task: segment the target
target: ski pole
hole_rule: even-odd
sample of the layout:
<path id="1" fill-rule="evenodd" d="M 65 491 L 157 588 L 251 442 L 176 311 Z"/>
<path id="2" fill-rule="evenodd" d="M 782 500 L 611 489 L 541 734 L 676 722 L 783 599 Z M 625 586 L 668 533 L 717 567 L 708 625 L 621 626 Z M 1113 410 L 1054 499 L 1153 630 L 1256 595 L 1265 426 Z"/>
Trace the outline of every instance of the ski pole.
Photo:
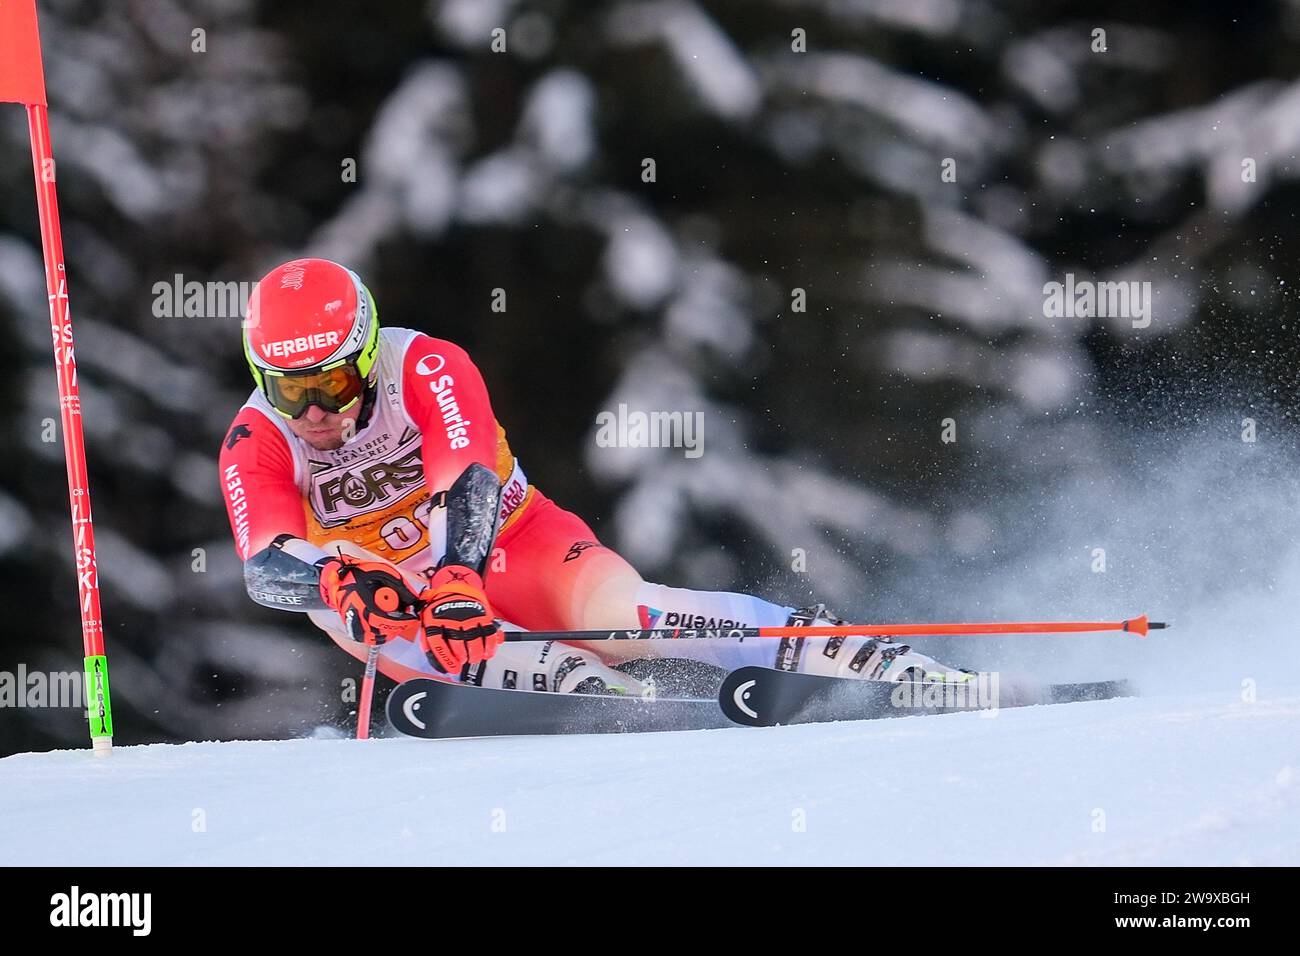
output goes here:
<path id="1" fill-rule="evenodd" d="M 1117 621 L 1090 621 L 959 623 L 786 626 L 739 628 L 657 628 L 614 630 L 536 631 L 506 631 L 505 642 L 637 640 L 789 638 L 793 637 L 914 636 L 1025 634 L 1052 634 L 1117 632 L 1130 633 L 1145 637 L 1150 630 L 1168 628 L 1167 622 L 1150 622 L 1146 615 Z"/>
<path id="2" fill-rule="evenodd" d="M 358 709 L 358 718 L 356 739 L 365 740 L 369 738 L 370 720 L 377 664 L 380 651 L 380 644 L 371 644 L 368 648 L 360 699 Z"/>

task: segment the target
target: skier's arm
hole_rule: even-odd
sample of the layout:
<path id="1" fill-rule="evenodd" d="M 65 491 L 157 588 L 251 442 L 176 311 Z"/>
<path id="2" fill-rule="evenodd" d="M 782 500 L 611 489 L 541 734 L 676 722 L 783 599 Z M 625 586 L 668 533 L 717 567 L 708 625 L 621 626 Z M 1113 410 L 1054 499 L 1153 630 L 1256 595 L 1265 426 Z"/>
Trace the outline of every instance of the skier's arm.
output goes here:
<path id="1" fill-rule="evenodd" d="M 427 488 L 433 495 L 445 491 L 473 464 L 478 463 L 496 472 L 498 445 L 497 425 L 483 377 L 465 351 L 451 342 L 420 335 L 408 346 L 403 369 L 403 394 L 407 415 L 423 435 L 424 467 Z"/>
<path id="2" fill-rule="evenodd" d="M 328 553 L 307 541 L 285 533 L 274 539 L 269 545 L 244 561 L 244 576 L 247 593 L 256 602 L 265 606 L 298 611 L 321 609 L 328 607 L 321 594 L 320 579 L 323 564 L 331 557 Z"/>
<path id="3" fill-rule="evenodd" d="M 435 668 L 454 675 L 489 658 L 505 638 L 484 590 L 482 576 L 497 533 L 502 485 L 498 473 L 499 433 L 483 377 L 463 350 L 451 343 L 420 335 L 409 347 L 403 370 L 403 392 L 407 414 L 422 434 L 426 485 L 431 494 L 442 496 L 443 506 L 430 512 L 430 540 L 435 552 L 443 554 L 440 568 L 421 595 L 421 645 Z"/>
<path id="4" fill-rule="evenodd" d="M 410 343 L 404 363 L 402 392 L 408 417 L 423 435 L 423 456 L 426 486 L 431 494 L 445 503 L 429 514 L 430 543 L 435 554 L 445 554 L 444 563 L 465 564 L 484 574 L 483 561 L 492 549 L 500 506 L 499 431 L 483 378 L 465 351 L 452 343 L 422 335 Z"/>
<path id="5" fill-rule="evenodd" d="M 220 459 L 221 484 L 238 555 L 243 560 L 246 589 L 252 600 L 269 607 L 300 611 L 325 608 L 319 589 L 320 562 L 329 555 L 305 539 L 306 521 L 302 497 L 296 483 L 292 457 L 283 435 L 260 412 L 246 407 L 241 409 L 223 443 Z"/>

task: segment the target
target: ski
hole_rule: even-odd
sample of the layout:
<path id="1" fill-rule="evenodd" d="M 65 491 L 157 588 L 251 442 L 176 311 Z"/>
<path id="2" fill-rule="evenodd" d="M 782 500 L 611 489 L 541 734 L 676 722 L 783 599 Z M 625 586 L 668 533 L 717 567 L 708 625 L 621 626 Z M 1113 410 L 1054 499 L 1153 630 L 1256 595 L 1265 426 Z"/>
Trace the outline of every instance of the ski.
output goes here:
<path id="1" fill-rule="evenodd" d="M 1108 699 L 1136 694 L 1128 680 L 1046 685 L 1039 687 L 993 685 L 975 680 L 968 685 L 905 683 L 820 677 L 747 666 L 727 675 L 716 699 L 676 699 L 564 694 L 476 687 L 431 679 L 416 679 L 402 683 L 391 692 L 386 709 L 390 725 L 404 735 L 429 739 L 493 736 L 667 732 L 671 731 L 872 719 Z"/>
<path id="2" fill-rule="evenodd" d="M 634 733 L 716 728 L 734 726 L 720 711 L 716 699 L 691 700 L 552 693 L 478 687 L 431 679 L 414 679 L 398 685 L 389 695 L 386 710 L 391 726 L 404 735 L 431 739 L 511 735 L 543 735 L 609 733 Z"/>
<path id="3" fill-rule="evenodd" d="M 979 675 L 972 682 L 946 684 L 875 681 L 816 676 L 750 666 L 729 673 L 718 694 L 722 712 L 735 723 L 750 726 L 768 726 L 846 720 L 872 719 L 1074 702 L 1137 695 L 1133 685 L 1126 680 L 1029 686 L 996 681 L 989 675 Z"/>

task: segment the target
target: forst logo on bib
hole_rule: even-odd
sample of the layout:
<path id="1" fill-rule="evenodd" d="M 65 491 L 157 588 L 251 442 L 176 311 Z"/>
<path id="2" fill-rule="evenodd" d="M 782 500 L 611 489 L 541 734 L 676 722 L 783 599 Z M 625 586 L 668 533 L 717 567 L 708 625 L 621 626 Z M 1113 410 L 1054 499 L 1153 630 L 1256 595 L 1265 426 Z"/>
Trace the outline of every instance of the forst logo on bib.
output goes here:
<path id="1" fill-rule="evenodd" d="M 375 463 L 356 470 L 345 470 L 320 483 L 318 491 L 322 517 L 335 516 L 345 506 L 356 511 L 363 511 L 374 505 L 397 497 L 424 481 L 422 455 L 418 447 L 395 461 Z"/>

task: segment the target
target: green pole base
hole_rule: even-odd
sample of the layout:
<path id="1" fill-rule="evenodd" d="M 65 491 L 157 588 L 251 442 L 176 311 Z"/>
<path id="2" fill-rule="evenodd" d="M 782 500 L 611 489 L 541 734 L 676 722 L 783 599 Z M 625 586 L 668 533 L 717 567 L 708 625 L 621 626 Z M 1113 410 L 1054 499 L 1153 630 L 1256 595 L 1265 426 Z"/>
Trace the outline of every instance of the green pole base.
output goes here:
<path id="1" fill-rule="evenodd" d="M 85 675 L 86 703 L 92 746 L 97 754 L 111 750 L 113 731 L 107 658 L 103 655 L 85 657 Z"/>

